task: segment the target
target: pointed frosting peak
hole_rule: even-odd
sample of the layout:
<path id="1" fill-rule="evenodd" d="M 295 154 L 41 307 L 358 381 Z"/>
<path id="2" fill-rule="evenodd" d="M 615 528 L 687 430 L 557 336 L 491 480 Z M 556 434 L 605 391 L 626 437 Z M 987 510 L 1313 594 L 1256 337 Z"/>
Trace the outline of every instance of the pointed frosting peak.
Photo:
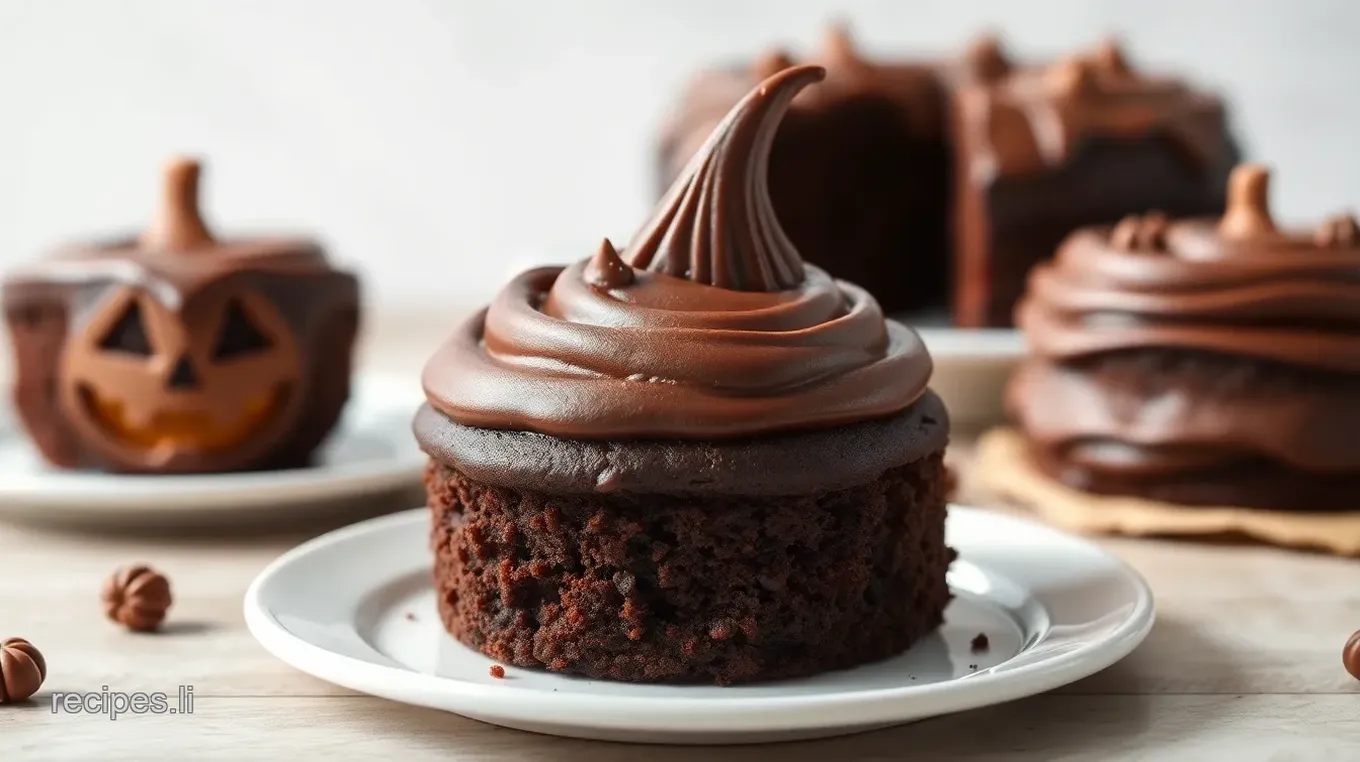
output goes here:
<path id="1" fill-rule="evenodd" d="M 1245 239 L 1273 233 L 1277 230 L 1272 218 L 1269 206 L 1269 169 L 1259 164 L 1242 164 L 1235 168 L 1229 178 L 1227 194 L 1227 207 L 1217 229 L 1225 239 Z"/>
<path id="2" fill-rule="evenodd" d="M 143 247 L 181 251 L 200 249 L 212 245 L 214 241 L 201 216 L 199 204 L 199 181 L 202 167 L 198 160 L 185 157 L 176 157 L 167 163 L 163 172 L 163 186 L 160 207 L 152 221 L 139 240 Z"/>
<path id="3" fill-rule="evenodd" d="M 631 284 L 634 280 L 634 271 L 620 257 L 609 239 L 604 238 L 597 252 L 586 267 L 585 276 L 590 283 L 601 288 L 621 288 Z"/>
<path id="4" fill-rule="evenodd" d="M 804 281 L 803 261 L 778 222 L 768 190 L 768 164 L 777 128 L 795 95 L 807 85 L 824 79 L 826 70 L 817 66 L 797 66 L 780 72 L 763 81 L 728 113 L 661 201 L 626 249 L 627 261 L 635 268 L 659 271 L 699 283 L 737 291 L 777 291 L 793 289 Z"/>

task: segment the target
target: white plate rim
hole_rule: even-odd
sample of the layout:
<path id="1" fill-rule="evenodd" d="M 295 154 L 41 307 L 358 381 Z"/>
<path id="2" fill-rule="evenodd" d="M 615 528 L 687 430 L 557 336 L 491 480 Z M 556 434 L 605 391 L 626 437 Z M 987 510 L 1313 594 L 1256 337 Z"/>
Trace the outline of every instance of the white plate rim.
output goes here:
<path id="1" fill-rule="evenodd" d="M 319 536 L 284 553 L 262 570 L 246 591 L 243 608 L 248 630 L 267 651 L 300 671 L 345 688 L 405 703 L 448 710 L 446 696 L 458 695 L 492 716 L 504 710 L 523 717 L 528 706 L 551 704 L 551 712 L 540 721 L 541 725 L 579 724 L 586 727 L 639 732 L 738 733 L 846 726 L 817 716 L 828 708 L 855 712 L 855 727 L 885 726 L 1000 703 L 1052 690 L 1105 669 L 1130 654 L 1146 637 L 1155 622 L 1153 594 L 1139 572 L 1090 541 L 1029 520 L 977 508 L 950 505 L 951 511 L 1024 524 L 1030 529 L 1045 532 L 1097 554 L 1130 584 L 1136 602 L 1122 623 L 1096 643 L 1088 643 L 1037 662 L 1014 667 L 995 674 L 980 673 L 961 679 L 926 685 L 910 685 L 817 696 L 761 696 L 736 709 L 729 703 L 699 698 L 618 696 L 571 692 L 559 694 L 570 701 L 555 700 L 541 690 L 505 684 L 485 685 L 416 672 L 399 665 L 387 666 L 336 653 L 298 637 L 277 621 L 262 599 L 270 582 L 295 562 L 323 548 L 428 519 L 428 508 L 419 508 L 364 521 Z M 902 705 L 918 703 L 929 706 L 912 712 Z M 677 713 L 683 714 L 685 727 L 678 728 L 675 721 Z M 447 710 L 476 718 L 477 711 Z"/>
<path id="2" fill-rule="evenodd" d="M 225 474 L 148 476 L 47 472 L 27 478 L 0 478 L 0 501 L 21 502 L 28 511 L 45 509 L 62 510 L 78 501 L 84 514 L 135 504 L 138 513 L 176 514 L 216 507 L 246 507 L 261 503 L 323 502 L 341 498 L 392 491 L 418 483 L 425 464 L 425 457 L 414 447 L 409 455 L 400 458 L 282 470 Z M 372 399 L 391 395 L 414 413 L 421 399 L 419 387 L 399 377 L 380 373 L 360 373 L 354 377 L 349 407 L 361 399 Z M 26 437 L 9 409 L 0 423 L 4 436 Z M 108 489 L 112 479 L 121 484 L 118 490 Z M 342 415 L 351 415 L 351 406 Z"/>
<path id="3" fill-rule="evenodd" d="M 1017 360 L 1025 356 L 1027 350 L 1023 333 L 1014 329 L 915 328 L 934 359 L 949 361 L 983 361 L 1006 362 Z"/>

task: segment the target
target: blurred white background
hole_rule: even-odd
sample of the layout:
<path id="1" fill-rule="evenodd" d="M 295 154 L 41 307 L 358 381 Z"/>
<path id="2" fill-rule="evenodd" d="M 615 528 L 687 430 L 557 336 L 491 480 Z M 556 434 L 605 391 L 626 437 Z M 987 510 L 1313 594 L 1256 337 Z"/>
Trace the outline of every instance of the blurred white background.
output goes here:
<path id="1" fill-rule="evenodd" d="M 650 206 L 652 138 L 669 102 L 694 68 L 782 43 L 806 51 L 829 17 L 847 18 L 865 50 L 925 55 L 953 51 L 982 29 L 998 29 L 1016 53 L 1040 55 L 1092 43 L 1108 31 L 1122 33 L 1136 65 L 1187 71 L 1205 85 L 1226 89 L 1246 150 L 1278 168 L 1273 195 L 1280 216 L 1307 219 L 1360 203 L 1360 163 L 1355 152 L 1360 121 L 1360 3 L 1349 0 L 880 0 L 833 2 L 821 0 L 594 0 L 514 2 L 463 0 L 0 0 L 0 268 L 34 256 L 54 241 L 140 226 L 155 199 L 158 167 L 170 152 L 189 151 L 209 157 L 204 197 L 217 230 L 296 229 L 316 233 L 369 277 L 369 301 L 389 311 L 454 310 L 491 292 L 509 273 L 537 260 L 566 261 L 585 256 L 603 234 L 623 242 Z"/>

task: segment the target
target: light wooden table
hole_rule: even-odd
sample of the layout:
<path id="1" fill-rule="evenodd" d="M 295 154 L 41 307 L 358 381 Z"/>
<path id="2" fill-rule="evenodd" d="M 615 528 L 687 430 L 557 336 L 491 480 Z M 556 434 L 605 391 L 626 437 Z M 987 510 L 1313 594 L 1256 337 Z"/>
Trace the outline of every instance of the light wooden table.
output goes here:
<path id="1" fill-rule="evenodd" d="M 1126 660 L 1100 674 L 1049 694 L 990 708 L 858 736 L 774 746 L 697 749 L 606 744 L 532 735 L 348 692 L 300 674 L 269 656 L 248 635 L 241 614 L 241 596 L 255 574 L 282 551 L 336 524 L 278 527 L 267 536 L 202 535 L 171 537 L 82 534 L 0 524 L 0 636 L 27 637 L 41 649 L 50 663 L 50 676 L 35 702 L 0 708 L 0 760 L 57 759 L 462 759 L 664 760 L 700 757 L 710 760 L 976 759 L 993 760 L 1360 759 L 1360 686 L 1339 665 L 1342 643 L 1360 624 L 1360 563 L 1259 547 L 1107 539 L 1101 543 L 1146 575 L 1158 598 L 1158 624 L 1145 644 Z M 99 585 L 112 568 L 143 559 L 170 575 L 177 596 L 170 628 L 155 637 L 129 634 L 103 620 L 98 600 Z M 101 717 L 52 713 L 51 692 L 134 691 L 175 693 L 180 685 L 194 686 L 193 715 Z M 415 374 L 430 344 L 419 331 L 387 326 L 366 356 L 387 370 Z M 967 435 L 951 455 L 966 473 Z"/>

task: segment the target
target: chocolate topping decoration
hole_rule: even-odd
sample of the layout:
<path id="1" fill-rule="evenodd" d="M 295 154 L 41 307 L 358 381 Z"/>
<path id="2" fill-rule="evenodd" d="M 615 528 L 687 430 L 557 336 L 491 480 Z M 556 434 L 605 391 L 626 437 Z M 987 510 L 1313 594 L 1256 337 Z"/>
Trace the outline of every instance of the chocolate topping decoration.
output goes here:
<path id="1" fill-rule="evenodd" d="M 1319 227 L 1315 235 L 1315 244 L 1322 248 L 1353 248 L 1360 244 L 1360 228 L 1355 217 L 1349 214 L 1340 214 L 1327 219 Z"/>
<path id="2" fill-rule="evenodd" d="M 600 249 L 587 266 L 584 274 L 587 280 L 593 284 L 602 288 L 618 288 L 626 286 L 634 282 L 634 271 L 620 257 L 610 241 L 606 238 L 602 241 Z"/>
<path id="3" fill-rule="evenodd" d="M 1165 251 L 1166 243 L 1166 234 L 1170 223 L 1164 214 L 1153 212 L 1143 216 L 1129 216 L 1120 221 L 1113 229 L 1110 236 L 1110 242 L 1114 247 L 1127 251 Z"/>
<path id="4" fill-rule="evenodd" d="M 177 251 L 188 251 L 207 248 L 213 245 L 214 241 L 201 216 L 199 202 L 199 181 L 201 173 L 201 164 L 196 160 L 178 156 L 167 163 L 164 172 L 161 206 L 152 222 L 139 240 L 144 248 Z"/>
<path id="5" fill-rule="evenodd" d="M 1243 164 L 1234 169 L 1229 179 L 1227 208 L 1218 225 L 1219 234 L 1226 239 L 1247 239 L 1270 235 L 1277 231 L 1269 210 L 1269 170 L 1260 164 Z"/>
<path id="6" fill-rule="evenodd" d="M 1012 70 L 1013 64 L 1004 49 L 998 36 L 994 34 L 984 34 L 975 39 L 968 47 L 964 57 L 964 62 L 969 73 L 985 81 L 993 80 L 1004 76 Z"/>
<path id="7" fill-rule="evenodd" d="M 831 66 L 855 66 L 862 65 L 863 61 L 859 54 L 848 24 L 842 20 L 836 20 L 826 26 L 823 34 L 820 52 L 821 60 Z"/>
<path id="8" fill-rule="evenodd" d="M 166 577 L 144 565 L 135 565 L 117 570 L 105 582 L 100 595 L 108 618 L 134 631 L 147 632 L 154 631 L 161 625 L 172 602 L 170 584 Z"/>
<path id="9" fill-rule="evenodd" d="M 41 686 L 46 676 L 46 665 L 44 657 L 32 644 L 22 638 L 10 638 L 0 643 L 0 704 L 24 701 L 33 695 Z"/>
<path id="10" fill-rule="evenodd" d="M 753 78 L 763 80 L 793 66 L 794 62 L 787 52 L 782 49 L 775 49 L 766 52 L 752 61 L 750 71 Z"/>
<path id="11" fill-rule="evenodd" d="M 1044 83 L 1055 92 L 1069 98 L 1079 98 L 1093 94 L 1097 88 L 1095 76 L 1089 61 L 1079 57 L 1073 57 L 1053 65 L 1046 70 L 1044 76 Z"/>
<path id="12" fill-rule="evenodd" d="M 802 260 L 778 222 L 768 191 L 768 164 L 776 129 L 794 96 L 806 85 L 824 78 L 824 68 L 800 65 L 770 77 L 739 103 L 718 126 L 630 244 L 626 253 L 634 268 L 655 270 L 700 283 L 738 291 L 784 291 L 796 287 L 804 278 Z"/>
<path id="13" fill-rule="evenodd" d="M 1124 53 L 1120 41 L 1116 38 L 1110 37 L 1102 41 L 1097 47 L 1091 59 L 1101 72 L 1119 76 L 1128 76 L 1134 72 Z"/>
<path id="14" fill-rule="evenodd" d="M 969 170 L 982 180 L 1040 172 L 1059 166 L 1091 139 L 1123 139 L 1130 136 L 1163 135 L 1177 150 L 1178 158 L 1197 170 L 1220 165 L 1233 149 L 1223 141 L 1224 107 L 1217 97 L 1191 89 L 1184 81 L 1145 74 L 1132 68 L 1118 43 L 1109 39 L 1096 48 L 1043 67 L 1017 67 L 996 78 L 964 82 L 958 94 L 958 123 L 961 139 L 973 155 Z"/>

